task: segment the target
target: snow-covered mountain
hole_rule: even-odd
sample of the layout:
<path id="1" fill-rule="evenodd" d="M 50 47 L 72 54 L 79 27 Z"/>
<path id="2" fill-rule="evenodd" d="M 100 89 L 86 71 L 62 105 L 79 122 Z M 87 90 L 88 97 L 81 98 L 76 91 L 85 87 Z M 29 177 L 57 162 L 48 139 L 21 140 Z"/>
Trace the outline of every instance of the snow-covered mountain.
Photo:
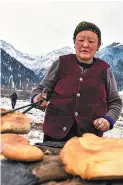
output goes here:
<path id="1" fill-rule="evenodd" d="M 1 83 L 2 87 L 18 89 L 32 89 L 38 82 L 39 84 L 39 79 L 37 75 L 31 70 L 30 69 L 25 67 L 22 63 L 18 62 L 15 58 L 12 57 L 2 49 L 1 50 Z"/>
<path id="2" fill-rule="evenodd" d="M 97 57 L 98 57 L 110 63 L 113 70 L 119 63 L 119 61 L 123 61 L 123 45 L 120 43 L 114 43 L 116 42 L 113 43 L 108 46 L 107 46 L 104 48 L 100 50 L 99 51 L 97 55 Z"/>
<path id="3" fill-rule="evenodd" d="M 97 57 L 98 57 L 106 61 L 110 64 L 111 69 L 113 72 L 116 79 L 117 85 L 119 90 L 123 90 L 123 45 L 121 43 L 117 43 L 115 42 L 106 47 L 102 49 L 98 52 Z"/>
<path id="4" fill-rule="evenodd" d="M 48 69 L 54 61 L 58 59 L 59 57 L 60 56 L 68 54 L 70 54 L 74 53 L 74 50 L 71 48 L 67 46 L 60 49 L 56 50 L 55 50 L 47 54 L 41 58 L 37 57 L 37 59 L 35 61 L 36 66 L 35 64 L 32 69 L 36 74 L 40 74 L 41 76 L 41 71 L 44 70 L 44 71 Z"/>
<path id="5" fill-rule="evenodd" d="M 26 69 L 29 69 L 38 77 L 36 78 L 41 80 L 44 76 L 46 72 L 54 61 L 60 56 L 72 53 L 74 53 L 74 50 L 71 48 L 67 46 L 63 48 L 56 50 L 53 51 L 43 56 L 40 55 L 36 56 L 26 54 L 16 50 L 12 45 L 5 42 L 6 41 L 1 40 L 0 42 L 0 46 L 2 50 L 9 54 L 10 58 L 12 57 L 13 58 L 17 61 L 25 66 Z M 123 90 L 123 45 L 119 43 L 112 43 L 112 44 L 102 49 L 100 49 L 96 56 L 108 62 L 110 65 L 114 73 L 118 87 L 119 90 Z M 4 71 L 1 67 L 2 76 L 6 77 L 5 76 Z M 5 65 L 6 61 L 2 61 L 0 61 L 3 63 L 4 62 Z M 4 59 L 2 60 L 7 60 L 3 57 Z"/>
<path id="6" fill-rule="evenodd" d="M 14 58 L 21 63 L 26 67 L 30 69 L 35 72 L 35 74 L 39 76 L 39 78 L 42 78 L 44 75 L 46 71 L 56 59 L 60 56 L 67 54 L 74 53 L 74 50 L 71 48 L 67 46 L 57 50 L 55 50 L 43 56 L 41 55 L 35 56 L 26 54 L 16 50 L 12 45 L 2 40 L 0 42 L 0 48 L 1 48 L 12 57 Z"/>
<path id="7" fill-rule="evenodd" d="M 39 56 L 30 55 L 26 53 L 23 53 L 17 50 L 10 44 L 2 40 L 0 40 L 0 48 L 1 48 L 8 54 L 12 57 L 16 59 L 16 60 L 20 62 L 26 67 L 30 69 L 31 69 L 35 62 L 35 59 Z"/>

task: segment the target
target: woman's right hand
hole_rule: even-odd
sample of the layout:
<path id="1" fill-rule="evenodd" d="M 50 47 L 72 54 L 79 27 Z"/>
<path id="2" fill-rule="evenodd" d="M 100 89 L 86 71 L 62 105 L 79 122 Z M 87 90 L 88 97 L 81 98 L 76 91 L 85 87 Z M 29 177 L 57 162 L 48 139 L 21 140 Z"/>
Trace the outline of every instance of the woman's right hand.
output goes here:
<path id="1" fill-rule="evenodd" d="M 42 100 L 39 106 L 39 109 L 44 110 L 48 107 L 48 102 L 46 101 L 47 95 L 46 93 L 41 93 L 43 94 L 39 94 L 34 97 L 33 100 L 34 103 L 38 101 L 42 98 Z"/>

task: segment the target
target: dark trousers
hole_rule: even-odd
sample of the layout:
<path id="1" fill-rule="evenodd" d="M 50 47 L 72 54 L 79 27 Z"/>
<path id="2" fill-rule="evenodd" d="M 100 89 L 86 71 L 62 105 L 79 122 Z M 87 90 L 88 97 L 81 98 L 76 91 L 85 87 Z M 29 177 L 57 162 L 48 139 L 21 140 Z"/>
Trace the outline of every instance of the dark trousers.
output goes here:
<path id="1" fill-rule="evenodd" d="M 13 110 L 16 104 L 16 100 L 12 100 L 11 105 L 12 103 L 12 108 Z"/>
<path id="2" fill-rule="evenodd" d="M 73 125 L 67 135 L 68 136 L 64 136 L 66 137 L 60 139 L 56 139 L 44 134 L 43 142 L 48 141 L 61 142 L 65 142 L 69 140 L 71 138 L 75 136 L 78 136 L 77 125 L 75 121 L 73 124 Z"/>

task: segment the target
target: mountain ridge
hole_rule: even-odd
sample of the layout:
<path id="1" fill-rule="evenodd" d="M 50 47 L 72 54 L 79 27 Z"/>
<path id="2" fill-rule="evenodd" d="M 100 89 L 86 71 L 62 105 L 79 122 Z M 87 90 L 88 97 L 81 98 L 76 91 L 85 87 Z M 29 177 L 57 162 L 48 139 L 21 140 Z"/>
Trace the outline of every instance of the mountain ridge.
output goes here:
<path id="1" fill-rule="evenodd" d="M 8 57 L 10 61 L 13 61 L 14 59 L 20 63 L 24 65 L 26 72 L 28 68 L 29 69 L 31 74 L 34 75 L 36 80 L 34 80 L 32 84 L 32 89 L 35 85 L 35 83 L 37 83 L 42 80 L 45 74 L 54 61 L 60 57 L 58 56 L 75 53 L 75 51 L 71 48 L 68 46 L 58 49 L 48 53 L 45 55 L 37 55 L 37 56 L 26 54 L 28 53 L 23 53 L 19 51 L 18 51 L 10 44 L 9 44 L 2 40 L 1 42 L 0 40 L 0 47 L 2 52 L 2 50 L 4 51 L 9 55 Z M 119 90 L 123 90 L 123 46 L 122 44 L 118 42 L 115 42 L 101 49 L 97 52 L 96 57 L 97 57 L 105 61 L 110 64 L 112 70 L 116 79 L 117 85 Z M 1 78 L 2 82 L 1 85 L 3 85 L 3 77 L 4 79 L 6 74 L 7 75 L 1 65 L 1 74 L 2 74 Z M 5 60 L 8 61 L 8 59 L 5 59 L 4 56 L 0 62 L 5 64 Z M 3 56 L 3 54 L 0 55 Z M 13 58 L 13 60 L 10 59 Z"/>

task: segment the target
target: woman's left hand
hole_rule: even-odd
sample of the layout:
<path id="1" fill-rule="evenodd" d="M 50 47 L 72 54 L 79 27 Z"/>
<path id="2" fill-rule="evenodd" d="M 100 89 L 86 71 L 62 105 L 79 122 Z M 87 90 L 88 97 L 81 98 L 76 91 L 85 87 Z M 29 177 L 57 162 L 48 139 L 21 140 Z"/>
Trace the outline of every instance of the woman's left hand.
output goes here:
<path id="1" fill-rule="evenodd" d="M 97 119 L 92 123 L 94 123 L 94 127 L 98 130 L 105 132 L 109 130 L 110 128 L 110 122 L 107 120 L 103 118 L 99 118 Z"/>

